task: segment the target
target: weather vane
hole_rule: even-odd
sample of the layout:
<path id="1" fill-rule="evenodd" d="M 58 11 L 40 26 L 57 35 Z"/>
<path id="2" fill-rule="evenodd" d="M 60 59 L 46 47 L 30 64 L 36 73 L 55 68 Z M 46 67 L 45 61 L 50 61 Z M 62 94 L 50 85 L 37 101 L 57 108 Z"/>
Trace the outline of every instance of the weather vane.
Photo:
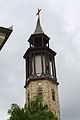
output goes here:
<path id="1" fill-rule="evenodd" d="M 41 9 L 38 9 L 38 11 L 36 15 L 38 15 L 38 19 L 40 19 L 40 13 Z"/>

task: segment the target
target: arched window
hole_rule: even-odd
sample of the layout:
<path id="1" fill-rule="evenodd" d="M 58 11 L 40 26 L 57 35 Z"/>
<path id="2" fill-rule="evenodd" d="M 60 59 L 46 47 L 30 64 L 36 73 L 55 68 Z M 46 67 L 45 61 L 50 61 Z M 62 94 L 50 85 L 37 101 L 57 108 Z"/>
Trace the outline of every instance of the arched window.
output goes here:
<path id="1" fill-rule="evenodd" d="M 38 96 L 42 96 L 42 89 L 40 88 L 38 88 Z"/>
<path id="2" fill-rule="evenodd" d="M 55 92 L 56 91 L 52 90 L 52 100 L 56 101 L 55 100 Z"/>

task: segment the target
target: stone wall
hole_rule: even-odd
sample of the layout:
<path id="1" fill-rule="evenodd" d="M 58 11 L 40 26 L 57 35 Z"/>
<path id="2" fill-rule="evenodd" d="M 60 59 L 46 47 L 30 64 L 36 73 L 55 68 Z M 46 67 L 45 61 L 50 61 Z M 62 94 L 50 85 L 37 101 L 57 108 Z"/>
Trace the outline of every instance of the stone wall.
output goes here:
<path id="1" fill-rule="evenodd" d="M 55 81 L 48 79 L 45 79 L 41 80 L 31 80 L 27 86 L 26 87 L 26 101 L 28 104 L 28 96 L 30 100 L 31 99 L 38 94 L 38 89 L 41 88 L 42 89 L 43 101 L 44 105 L 46 103 L 48 106 L 49 110 L 50 110 L 55 114 L 57 114 L 55 115 L 59 118 L 57 119 L 60 120 L 60 110 L 59 105 L 58 90 L 58 86 L 57 82 L 53 82 Z M 55 100 L 52 99 L 52 93 L 53 89 L 55 93 Z"/>

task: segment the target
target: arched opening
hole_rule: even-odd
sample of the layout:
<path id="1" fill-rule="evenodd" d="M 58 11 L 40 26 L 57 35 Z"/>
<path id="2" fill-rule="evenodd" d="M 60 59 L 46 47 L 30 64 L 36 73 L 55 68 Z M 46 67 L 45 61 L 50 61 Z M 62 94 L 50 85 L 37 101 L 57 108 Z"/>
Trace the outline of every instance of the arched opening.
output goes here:
<path id="1" fill-rule="evenodd" d="M 52 90 L 52 100 L 56 101 L 55 100 L 55 92 L 56 91 Z"/>
<path id="2" fill-rule="evenodd" d="M 42 96 L 42 89 L 40 88 L 38 88 L 38 96 Z"/>

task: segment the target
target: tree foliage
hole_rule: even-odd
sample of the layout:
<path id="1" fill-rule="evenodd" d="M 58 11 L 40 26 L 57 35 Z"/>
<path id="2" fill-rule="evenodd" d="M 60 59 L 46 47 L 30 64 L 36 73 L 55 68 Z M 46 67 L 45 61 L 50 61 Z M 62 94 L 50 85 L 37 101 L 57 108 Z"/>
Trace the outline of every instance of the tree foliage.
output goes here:
<path id="1" fill-rule="evenodd" d="M 24 108 L 20 108 L 17 104 L 12 104 L 10 109 L 8 110 L 9 118 L 8 120 L 58 120 L 56 116 L 50 111 L 48 111 L 48 106 L 47 105 L 43 105 L 42 103 L 42 99 L 39 97 L 35 97 L 33 100 L 29 101 L 28 105 L 25 104 Z"/>

